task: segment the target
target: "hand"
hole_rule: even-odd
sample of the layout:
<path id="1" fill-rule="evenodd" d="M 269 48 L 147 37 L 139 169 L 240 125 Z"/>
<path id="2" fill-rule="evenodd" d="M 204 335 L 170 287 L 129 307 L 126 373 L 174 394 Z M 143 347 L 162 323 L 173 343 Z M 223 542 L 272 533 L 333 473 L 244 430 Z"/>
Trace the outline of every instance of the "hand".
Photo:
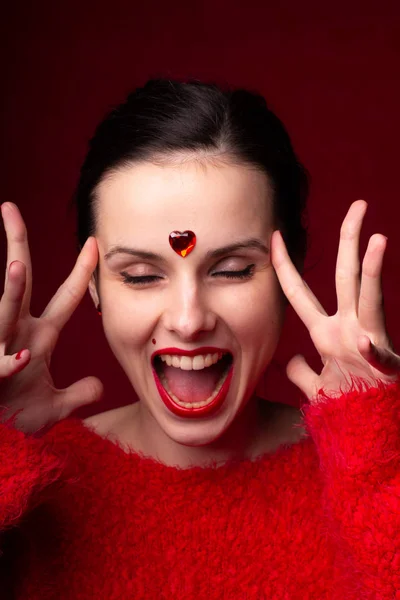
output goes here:
<path id="1" fill-rule="evenodd" d="M 389 383 L 398 381 L 400 372 L 400 356 L 394 353 L 392 345 L 386 330 L 381 281 L 382 266 L 387 239 L 381 234 L 371 235 L 362 266 L 362 275 L 360 280 L 359 239 L 363 220 L 368 204 L 361 199 L 352 204 L 342 224 L 336 268 L 337 313 L 332 316 L 328 315 L 295 268 L 289 257 L 280 231 L 275 231 L 272 238 L 272 261 L 283 291 L 296 312 L 307 328 L 323 363 L 323 368 L 319 375 L 312 370 L 301 355 L 294 356 L 287 365 L 287 377 L 304 392 L 312 403 L 321 388 L 328 393 L 349 391 L 352 377 L 360 378 L 372 385 L 376 385 L 378 380 Z"/>
<path id="2" fill-rule="evenodd" d="M 62 390 L 56 390 L 49 370 L 52 354 L 62 329 L 77 307 L 85 293 L 98 259 L 97 243 L 93 237 L 88 238 L 70 275 L 60 287 L 39 319 L 30 315 L 30 307 L 32 284 L 32 274 L 30 254 L 25 224 L 16 205 L 8 202 L 0 206 L 7 237 L 7 262 L 5 290 L 0 302 L 0 409 L 6 409 L 0 418 L 3 422 L 19 410 L 14 426 L 27 433 L 32 433 L 67 416 L 78 407 L 100 399 L 103 389 L 101 382 L 95 377 L 87 377 Z M 17 352 L 24 351 L 17 360 Z"/>

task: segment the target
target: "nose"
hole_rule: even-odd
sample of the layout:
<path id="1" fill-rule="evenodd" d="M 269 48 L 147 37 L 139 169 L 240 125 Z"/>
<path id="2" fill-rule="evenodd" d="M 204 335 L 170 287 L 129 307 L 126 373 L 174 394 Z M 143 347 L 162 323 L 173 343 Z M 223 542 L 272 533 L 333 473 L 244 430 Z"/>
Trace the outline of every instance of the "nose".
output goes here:
<path id="1" fill-rule="evenodd" d="M 169 291 L 168 305 L 164 313 L 164 325 L 168 331 L 176 334 L 182 341 L 191 341 L 197 339 L 201 334 L 213 331 L 216 325 L 217 318 L 215 312 L 210 308 L 207 296 L 206 291 L 194 282 L 182 281 Z"/>

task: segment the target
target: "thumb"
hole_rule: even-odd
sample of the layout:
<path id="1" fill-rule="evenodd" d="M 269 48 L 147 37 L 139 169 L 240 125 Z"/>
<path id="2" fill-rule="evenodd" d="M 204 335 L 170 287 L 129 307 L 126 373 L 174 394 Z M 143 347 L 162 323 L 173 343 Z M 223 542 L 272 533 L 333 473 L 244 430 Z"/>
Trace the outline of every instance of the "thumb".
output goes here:
<path id="1" fill-rule="evenodd" d="M 290 381 L 294 384 L 306 395 L 308 399 L 312 398 L 315 392 L 318 376 L 308 364 L 303 355 L 296 355 L 288 362 L 286 369 L 286 373 Z"/>
<path id="2" fill-rule="evenodd" d="M 61 413 L 60 419 L 67 417 L 76 409 L 89 404 L 99 401 L 103 395 L 104 387 L 101 381 L 97 378 L 93 376 L 89 376 L 74 383 L 67 388 L 59 391 L 59 396 L 57 402 L 59 406 Z"/>

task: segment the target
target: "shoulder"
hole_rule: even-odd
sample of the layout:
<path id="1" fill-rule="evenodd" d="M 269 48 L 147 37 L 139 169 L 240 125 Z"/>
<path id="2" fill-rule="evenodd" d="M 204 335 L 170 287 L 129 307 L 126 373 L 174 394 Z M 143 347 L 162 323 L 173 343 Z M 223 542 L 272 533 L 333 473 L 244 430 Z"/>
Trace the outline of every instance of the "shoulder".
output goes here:
<path id="1" fill-rule="evenodd" d="M 125 406 L 124 406 L 97 414 L 91 416 L 83 420 L 83 424 L 87 427 L 93 430 L 102 437 L 110 435 L 117 437 L 119 437 L 119 433 L 123 424 L 134 417 L 136 410 L 135 404 L 130 404 Z"/>

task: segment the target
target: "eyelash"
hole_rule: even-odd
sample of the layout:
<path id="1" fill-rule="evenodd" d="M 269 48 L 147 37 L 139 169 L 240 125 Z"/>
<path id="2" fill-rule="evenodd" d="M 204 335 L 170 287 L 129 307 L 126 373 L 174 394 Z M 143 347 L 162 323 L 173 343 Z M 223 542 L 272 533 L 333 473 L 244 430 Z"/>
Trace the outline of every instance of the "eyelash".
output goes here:
<path id="1" fill-rule="evenodd" d="M 244 269 L 240 271 L 227 271 L 217 272 L 212 274 L 213 277 L 220 276 L 230 279 L 247 279 L 251 277 L 254 273 L 254 269 L 255 265 L 251 264 L 252 265 L 249 265 Z"/>
<path id="2" fill-rule="evenodd" d="M 211 277 L 223 277 L 229 279 L 250 279 L 254 273 L 254 269 L 255 265 L 251 264 L 244 269 L 240 271 L 224 271 L 213 273 Z M 125 272 L 120 273 L 123 277 L 123 283 L 130 285 L 145 285 L 157 281 L 162 278 L 156 275 L 142 276 L 132 276 Z"/>

